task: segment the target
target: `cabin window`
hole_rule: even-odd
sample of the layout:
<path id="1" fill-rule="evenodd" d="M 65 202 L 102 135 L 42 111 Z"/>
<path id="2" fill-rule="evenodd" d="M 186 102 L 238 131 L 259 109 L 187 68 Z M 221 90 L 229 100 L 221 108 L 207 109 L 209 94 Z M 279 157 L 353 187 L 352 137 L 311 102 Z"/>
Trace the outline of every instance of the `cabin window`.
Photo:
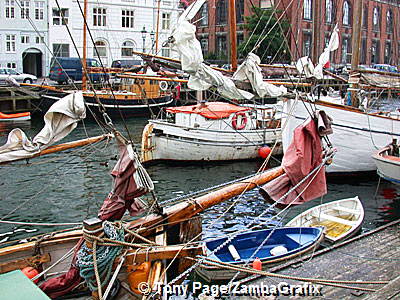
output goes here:
<path id="1" fill-rule="evenodd" d="M 343 25 L 349 26 L 351 24 L 351 20 L 350 5 L 348 1 L 345 1 L 343 5 Z"/>
<path id="2" fill-rule="evenodd" d="M 53 56 L 56 57 L 70 57 L 69 48 L 69 44 L 53 44 Z"/>
<path id="3" fill-rule="evenodd" d="M 202 7 L 200 13 L 200 26 L 207 26 L 208 24 L 208 4 L 209 3 L 205 2 Z"/>
<path id="4" fill-rule="evenodd" d="M 21 15 L 21 19 L 28 19 L 29 17 L 30 1 L 20 1 Z"/>
<path id="5" fill-rule="evenodd" d="M 122 10 L 122 27 L 125 28 L 133 28 L 134 26 L 134 10 Z"/>
<path id="6" fill-rule="evenodd" d="M 169 13 L 162 13 L 162 29 L 165 30 L 169 30 L 170 28 L 171 18 L 171 14 Z"/>
<path id="7" fill-rule="evenodd" d="M 7 52 L 11 53 L 16 52 L 16 35 L 6 35 L 6 52 Z"/>
<path id="8" fill-rule="evenodd" d="M 201 38 L 200 41 L 203 55 L 206 55 L 208 52 L 208 38 Z"/>
<path id="9" fill-rule="evenodd" d="M 15 18 L 15 0 L 6 0 L 5 5 L 5 17 L 8 18 Z"/>
<path id="10" fill-rule="evenodd" d="M 241 24 L 242 23 L 244 22 L 244 0 L 236 0 L 236 22 Z"/>
<path id="11" fill-rule="evenodd" d="M 364 29 L 367 29 L 368 25 L 368 6 L 366 6 L 368 5 L 364 6 L 362 19 L 363 19 L 362 25 Z"/>
<path id="12" fill-rule="evenodd" d="M 378 7 L 374 7 L 373 14 L 373 28 L 375 31 L 379 31 L 380 27 L 380 12 Z"/>
<path id="13" fill-rule="evenodd" d="M 104 8 L 95 7 L 94 9 L 93 7 L 93 26 L 106 26 L 107 24 L 107 16 L 106 9 Z"/>
<path id="14" fill-rule="evenodd" d="M 216 13 L 216 23 L 217 25 L 221 25 L 226 24 L 227 20 L 227 2 L 224 0 L 220 0 L 217 2 Z"/>
<path id="15" fill-rule="evenodd" d="M 307 33 L 309 32 L 305 33 L 304 32 L 303 39 L 303 56 L 310 56 L 311 54 L 311 44 L 312 38 L 311 33 Z"/>
<path id="16" fill-rule="evenodd" d="M 97 53 L 98 52 L 98 55 L 101 57 L 107 57 L 107 50 L 106 43 L 103 41 L 96 41 L 95 43 L 95 47 L 93 49 L 93 57 L 97 57 Z M 96 48 L 97 50 L 97 52 L 96 53 Z"/>
<path id="17" fill-rule="evenodd" d="M 326 7 L 325 11 L 326 15 L 326 23 L 328 23 L 329 24 L 333 22 L 333 5 L 332 0 L 326 0 Z"/>
<path id="18" fill-rule="evenodd" d="M 380 47 L 379 40 L 374 40 L 372 41 L 371 50 L 371 64 L 374 64 L 379 63 L 380 51 Z"/>
<path id="19" fill-rule="evenodd" d="M 124 57 L 132 57 L 133 55 L 133 51 L 135 47 L 135 44 L 131 41 L 126 41 L 124 42 L 123 42 L 121 50 L 121 56 Z"/>
<path id="20" fill-rule="evenodd" d="M 35 19 L 38 20 L 43 20 L 44 18 L 44 1 L 36 1 L 35 4 Z"/>
<path id="21" fill-rule="evenodd" d="M 303 18 L 306 20 L 311 20 L 312 18 L 312 0 L 304 0 L 303 13 Z"/>
<path id="22" fill-rule="evenodd" d="M 64 25 L 68 24 L 69 10 L 66 8 L 61 8 L 61 10 L 60 10 L 57 8 L 53 8 L 52 11 L 53 21 L 53 25 Z"/>
<path id="23" fill-rule="evenodd" d="M 392 33 L 393 31 L 393 15 L 391 10 L 390 9 L 387 11 L 386 18 L 386 29 L 387 33 Z"/>
<path id="24" fill-rule="evenodd" d="M 385 45 L 384 58 L 384 62 L 385 64 L 389 64 L 393 63 L 391 61 L 391 54 L 392 50 L 391 43 L 390 41 L 387 41 Z"/>

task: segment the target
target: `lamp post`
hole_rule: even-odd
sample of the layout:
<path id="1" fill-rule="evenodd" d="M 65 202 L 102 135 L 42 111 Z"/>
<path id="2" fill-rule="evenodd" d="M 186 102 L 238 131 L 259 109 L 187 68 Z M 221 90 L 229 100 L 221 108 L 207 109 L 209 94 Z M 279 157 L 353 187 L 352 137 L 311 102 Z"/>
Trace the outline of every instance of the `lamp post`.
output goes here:
<path id="1" fill-rule="evenodd" d="M 143 54 L 145 51 L 145 41 L 147 32 L 145 28 L 145 26 L 142 27 L 144 28 L 140 31 L 142 35 L 143 45 Z"/>
<path id="2" fill-rule="evenodd" d="M 152 47 L 151 45 L 151 53 L 154 54 L 154 49 L 153 51 L 154 47 L 154 43 L 155 33 L 153 30 L 150 32 L 151 43 Z"/>

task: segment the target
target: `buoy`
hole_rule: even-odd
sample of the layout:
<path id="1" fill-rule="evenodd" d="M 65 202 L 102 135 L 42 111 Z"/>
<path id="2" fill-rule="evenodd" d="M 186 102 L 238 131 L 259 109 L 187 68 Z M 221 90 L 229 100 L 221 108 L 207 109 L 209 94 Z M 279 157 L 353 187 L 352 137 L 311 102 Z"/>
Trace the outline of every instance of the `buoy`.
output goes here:
<path id="1" fill-rule="evenodd" d="M 23 274 L 29 278 L 30 279 L 34 278 L 35 276 L 39 274 L 39 273 L 35 268 L 31 267 L 26 267 L 21 270 Z M 33 282 L 36 283 L 40 280 L 38 279 L 37 279 Z"/>
<path id="2" fill-rule="evenodd" d="M 262 147 L 258 149 L 258 154 L 261 158 L 266 159 L 269 155 L 271 152 L 271 148 L 267 146 L 262 146 Z"/>
<path id="3" fill-rule="evenodd" d="M 262 264 L 261 260 L 257 257 L 258 258 L 255 258 L 252 264 L 253 269 L 261 271 L 262 269 Z"/>

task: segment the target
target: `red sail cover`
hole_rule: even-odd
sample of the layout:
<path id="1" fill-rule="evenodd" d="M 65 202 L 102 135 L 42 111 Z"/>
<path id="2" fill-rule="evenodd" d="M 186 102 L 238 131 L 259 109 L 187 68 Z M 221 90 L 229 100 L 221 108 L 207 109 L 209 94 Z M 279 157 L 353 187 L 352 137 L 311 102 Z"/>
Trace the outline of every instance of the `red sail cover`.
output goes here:
<path id="1" fill-rule="evenodd" d="M 297 184 L 311 172 L 322 163 L 323 156 L 322 153 L 322 144 L 315 121 L 311 118 L 306 122 L 299 126 L 295 129 L 292 142 L 285 153 L 282 161 L 282 165 L 285 172 L 286 173 L 266 184 L 259 191 L 265 199 L 277 201 L 294 186 Z M 303 203 L 321 196 L 327 193 L 326 179 L 324 166 L 316 173 L 314 173 L 285 198 L 277 204 L 279 206 L 294 205 Z M 305 189 L 298 199 L 294 199 Z"/>
<path id="2" fill-rule="evenodd" d="M 143 206 L 141 202 L 135 198 L 140 197 L 148 191 L 146 190 L 138 189 L 137 185 L 134 178 L 134 175 L 137 170 L 135 166 L 135 162 L 129 157 L 126 145 L 120 143 L 119 145 L 120 157 L 111 174 L 114 178 L 114 184 L 113 189 L 103 203 L 98 216 L 101 220 L 120 220 L 127 208 L 132 216 L 138 215 L 143 212 Z"/>
<path id="3" fill-rule="evenodd" d="M 179 113 L 198 114 L 206 118 L 211 119 L 218 119 L 227 118 L 233 113 L 246 111 L 250 110 L 250 108 L 238 106 L 237 105 L 221 102 L 208 102 L 210 103 L 205 103 L 194 105 L 189 106 L 171 107 L 166 109 L 167 112 L 172 113 Z"/>

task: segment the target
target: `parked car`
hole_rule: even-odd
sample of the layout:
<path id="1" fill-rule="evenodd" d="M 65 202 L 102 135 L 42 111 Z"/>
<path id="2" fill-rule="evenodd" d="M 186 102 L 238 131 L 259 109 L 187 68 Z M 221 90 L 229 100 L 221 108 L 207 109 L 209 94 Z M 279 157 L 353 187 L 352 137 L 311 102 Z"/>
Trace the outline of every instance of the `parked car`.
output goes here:
<path id="1" fill-rule="evenodd" d="M 394 73 L 399 73 L 397 67 L 387 64 L 376 64 L 372 65 L 372 68 L 379 71 Z"/>
<path id="2" fill-rule="evenodd" d="M 69 83 L 75 81 L 82 81 L 82 61 L 78 58 L 72 58 L 58 57 L 58 58 L 52 58 L 49 77 L 50 79 L 58 82 L 58 84 Z M 89 77 L 93 82 L 97 82 L 106 80 L 109 78 L 109 74 L 105 74 L 101 72 L 97 73 L 89 73 Z M 88 67 L 101 67 L 100 63 L 95 59 L 89 57 L 86 61 Z"/>
<path id="3" fill-rule="evenodd" d="M 129 60 L 114 60 L 111 65 L 111 68 L 135 68 L 140 67 L 143 65 L 143 61 L 139 59 L 131 59 Z"/>
<path id="4" fill-rule="evenodd" d="M 15 69 L 5 68 L 0 68 L 0 82 L 1 84 L 5 84 L 6 82 L 6 78 L 10 77 L 16 80 L 17 82 L 30 83 L 30 84 L 37 81 L 37 77 L 33 75 L 24 73 L 20 73 L 14 70 Z"/>

